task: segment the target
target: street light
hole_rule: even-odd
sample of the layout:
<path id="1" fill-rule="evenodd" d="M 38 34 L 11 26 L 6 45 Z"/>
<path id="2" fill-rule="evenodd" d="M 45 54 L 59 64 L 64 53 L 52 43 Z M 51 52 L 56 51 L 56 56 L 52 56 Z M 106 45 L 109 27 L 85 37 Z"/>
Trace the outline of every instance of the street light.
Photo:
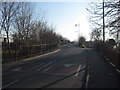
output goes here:
<path id="1" fill-rule="evenodd" d="M 80 36 L 80 24 L 75 24 L 75 27 L 79 27 L 78 32 L 78 40 Z"/>

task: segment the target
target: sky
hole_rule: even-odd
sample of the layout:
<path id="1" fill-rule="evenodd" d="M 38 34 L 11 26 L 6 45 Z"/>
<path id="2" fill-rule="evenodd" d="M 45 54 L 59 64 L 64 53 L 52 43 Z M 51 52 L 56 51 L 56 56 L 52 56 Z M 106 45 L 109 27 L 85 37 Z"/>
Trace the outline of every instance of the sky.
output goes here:
<path id="1" fill-rule="evenodd" d="M 44 16 L 45 21 L 47 21 L 47 24 L 51 26 L 52 25 L 54 26 L 56 31 L 55 32 L 70 40 L 71 41 L 77 40 L 78 38 L 78 36 L 84 36 L 88 42 L 89 39 L 90 41 L 90 36 L 91 28 L 89 20 L 89 15 L 90 15 L 88 11 L 87 12 L 86 8 L 90 2 L 101 2 L 104 0 L 7 0 L 9 1 L 13 1 L 20 2 L 18 1 L 22 2 L 21 1 L 27 2 L 31 2 L 33 3 L 34 1 L 33 9 L 35 12 L 35 19 L 41 19 L 41 15 L 42 17 L 44 14 L 45 18 Z M 75 27 L 76 24 L 79 24 L 80 26 Z M 111 37 L 109 36 L 105 35 L 108 37 Z"/>
<path id="2" fill-rule="evenodd" d="M 86 37 L 87 40 L 89 40 L 89 33 L 90 33 L 88 17 L 88 10 L 87 12 L 86 7 L 87 3 L 85 2 L 35 2 L 36 11 L 37 13 L 41 13 L 41 10 L 45 16 L 45 19 L 49 25 L 54 25 L 56 29 L 56 33 L 60 34 L 64 37 L 68 38 L 71 41 L 77 40 L 78 39 L 78 35 L 82 35 Z M 79 24 L 80 26 L 75 27 L 75 24 Z"/>

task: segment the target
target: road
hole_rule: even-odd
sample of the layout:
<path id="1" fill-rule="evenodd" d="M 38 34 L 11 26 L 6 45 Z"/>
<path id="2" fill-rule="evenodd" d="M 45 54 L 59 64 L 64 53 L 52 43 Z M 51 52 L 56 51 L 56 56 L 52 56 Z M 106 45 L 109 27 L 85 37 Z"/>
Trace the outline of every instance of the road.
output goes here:
<path id="1" fill-rule="evenodd" d="M 82 85 L 82 80 L 85 73 L 85 70 L 78 72 L 77 71 L 84 69 L 85 69 L 88 58 L 88 52 L 86 49 L 82 49 L 80 48 L 75 44 L 70 44 L 60 48 L 60 51 L 57 52 L 53 54 L 35 59 L 30 60 L 26 61 L 22 61 L 22 62 L 5 67 L 3 67 L 3 87 L 6 88 L 39 88 L 44 87 L 61 88 L 80 88 Z M 51 83 L 55 83 L 51 85 L 50 85 Z M 69 76 L 70 75 L 72 76 Z"/>
<path id="2" fill-rule="evenodd" d="M 56 53 L 41 57 L 29 60 L 21 61 L 20 62 L 6 65 L 3 64 L 2 82 L 3 88 L 87 88 L 85 87 L 90 88 L 103 87 L 101 88 L 108 87 L 119 87 L 119 80 L 118 82 L 119 75 L 111 69 L 111 66 L 107 63 L 95 52 L 91 49 L 83 48 L 79 48 L 77 44 L 69 44 L 59 48 L 61 49 L 57 52 Z M 106 81 L 103 80 L 107 79 L 106 80 Z"/>

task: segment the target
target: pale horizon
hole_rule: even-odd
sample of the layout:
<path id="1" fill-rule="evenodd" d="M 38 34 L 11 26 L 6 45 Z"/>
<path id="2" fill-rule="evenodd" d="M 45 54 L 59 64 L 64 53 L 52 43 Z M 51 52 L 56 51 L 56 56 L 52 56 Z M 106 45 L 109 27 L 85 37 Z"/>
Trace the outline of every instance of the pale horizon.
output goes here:
<path id="1" fill-rule="evenodd" d="M 41 9 L 45 14 L 45 18 L 48 24 L 50 25 L 54 25 L 56 29 L 56 33 L 57 33 L 70 40 L 71 41 L 77 40 L 78 38 L 78 33 L 79 31 L 81 36 L 82 35 L 86 37 L 86 40 L 90 40 L 89 37 L 90 30 L 89 26 L 88 15 L 88 10 L 87 12 L 85 5 L 86 7 L 87 3 L 76 2 L 72 3 L 74 2 L 37 2 L 36 10 L 38 14 Z M 75 27 L 75 24 L 80 24 L 80 30 L 79 27 Z"/>

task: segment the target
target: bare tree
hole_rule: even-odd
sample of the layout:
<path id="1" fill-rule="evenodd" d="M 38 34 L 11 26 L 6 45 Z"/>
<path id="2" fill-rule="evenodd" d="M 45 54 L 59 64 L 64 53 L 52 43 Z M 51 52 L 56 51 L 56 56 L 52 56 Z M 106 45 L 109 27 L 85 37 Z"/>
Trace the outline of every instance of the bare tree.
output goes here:
<path id="1" fill-rule="evenodd" d="M 79 39 L 78 45 L 79 43 L 79 45 L 83 45 L 85 43 L 86 39 L 84 36 L 80 36 Z"/>
<path id="2" fill-rule="evenodd" d="M 22 2 L 19 10 L 19 14 L 16 14 L 15 19 L 15 27 L 16 31 L 14 35 L 13 36 L 14 41 L 16 42 L 20 41 L 19 42 L 26 44 L 38 45 L 43 44 L 53 44 L 57 43 L 58 44 L 60 40 L 59 34 L 58 36 L 55 32 L 55 29 L 52 24 L 50 27 L 47 22 L 44 19 L 44 14 L 41 18 L 42 13 L 40 16 L 40 19 L 37 18 L 36 20 L 35 17 L 36 19 L 36 15 L 33 15 L 37 13 L 33 13 L 31 6 L 31 4 L 29 3 L 24 3 Z"/>
<path id="3" fill-rule="evenodd" d="M 12 24 L 14 20 L 14 16 L 16 15 L 17 11 L 19 8 L 20 4 L 19 3 L 11 2 L 2 2 L 1 12 L 2 16 L 2 20 L 1 27 L 4 32 L 5 30 L 5 32 L 7 36 L 7 40 L 9 45 L 9 35 L 10 29 L 12 26 Z"/>
<path id="4" fill-rule="evenodd" d="M 111 8 L 111 12 L 109 13 L 109 17 L 108 26 L 110 30 L 110 34 L 116 35 L 115 36 L 116 40 L 120 40 L 119 34 L 120 32 L 120 0 L 117 1 L 113 3 L 108 3 L 110 4 L 106 5 L 107 8 Z"/>
<path id="5" fill-rule="evenodd" d="M 90 34 L 91 36 L 91 41 L 94 40 L 100 40 L 101 32 L 101 30 L 100 30 L 96 28 L 97 29 L 93 29 Z"/>
<path id="6" fill-rule="evenodd" d="M 28 3 L 23 2 L 22 1 L 21 6 L 19 10 L 19 14 L 16 15 L 15 20 L 15 27 L 17 31 L 18 35 L 20 41 L 24 41 L 24 42 L 28 43 L 30 30 L 30 26 L 32 21 L 32 11 L 30 3 L 26 2 Z"/>
<path id="7" fill-rule="evenodd" d="M 19 9 L 20 3 L 10 2 L 2 2 L 2 5 L 0 10 L 1 10 L 2 19 L 1 22 L 1 31 L 4 31 L 5 32 L 7 37 L 8 48 L 9 56 L 10 54 L 10 49 L 9 42 L 10 44 L 9 37 L 10 32 L 12 32 L 12 30 L 11 30 L 14 19 L 14 16 L 18 13 L 17 10 Z"/>
<path id="8" fill-rule="evenodd" d="M 103 16 L 103 4 L 104 3 L 100 2 L 95 3 L 95 2 L 90 3 L 89 7 L 90 6 L 87 10 L 91 13 L 90 19 L 91 25 L 92 23 L 94 28 L 96 28 L 93 30 L 97 30 L 96 29 L 100 31 L 101 31 L 103 27 L 105 27 L 112 35 L 116 35 L 117 39 L 119 35 L 119 31 L 120 29 L 117 27 L 120 27 L 118 23 L 119 23 L 120 19 L 119 21 L 120 11 L 120 1 L 118 0 L 113 1 L 109 0 L 103 0 L 105 1 L 104 4 L 104 11 L 105 25 L 103 26 L 102 22 Z"/>
<path id="9" fill-rule="evenodd" d="M 92 27 L 91 38 L 95 39 L 96 38 L 98 39 L 98 36 L 101 37 L 101 34 L 102 32 L 101 32 L 104 26 L 103 26 L 102 20 L 103 20 L 103 3 L 102 2 L 97 2 L 96 0 L 95 2 L 92 2 L 89 4 L 89 8 L 86 8 L 90 13 L 89 21 L 90 21 Z M 104 33 L 104 32 L 103 32 Z M 98 34 L 99 34 L 99 35 Z"/>
<path id="10" fill-rule="evenodd" d="M 0 33 L 1 35 L 2 27 L 1 29 L 2 23 L 2 13 L 1 12 L 2 2 L 0 2 Z"/>

